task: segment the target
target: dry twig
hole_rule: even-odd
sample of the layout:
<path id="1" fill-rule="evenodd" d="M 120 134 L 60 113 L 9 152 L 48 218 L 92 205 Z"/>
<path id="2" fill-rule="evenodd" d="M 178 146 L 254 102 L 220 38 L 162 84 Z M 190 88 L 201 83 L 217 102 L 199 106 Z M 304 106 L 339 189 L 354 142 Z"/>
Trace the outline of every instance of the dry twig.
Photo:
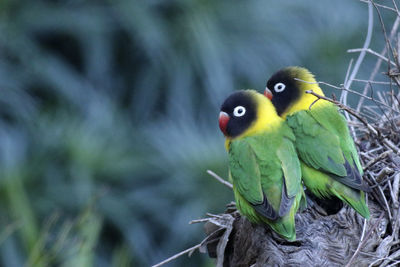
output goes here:
<path id="1" fill-rule="evenodd" d="M 350 267 L 354 260 L 356 256 L 357 256 L 361 249 L 364 245 L 366 241 L 367 240 L 368 240 L 373 231 L 374 231 L 382 219 L 384 214 L 383 212 L 380 217 L 376 221 L 375 223 L 370 229 L 363 240 L 362 241 L 353 255 L 350 260 L 346 265 L 345 267 Z"/>
<path id="2" fill-rule="evenodd" d="M 202 244 L 201 243 L 192 247 L 174 255 L 171 257 L 159 263 L 152 266 L 153 267 L 158 267 L 163 265 L 174 260 L 175 259 L 183 255 L 187 254 L 200 248 Z"/>
<path id="3" fill-rule="evenodd" d="M 213 177 L 218 181 L 231 189 L 233 189 L 233 188 L 232 184 L 228 182 L 224 179 L 217 175 L 217 174 L 210 170 L 207 170 L 207 173 Z"/>

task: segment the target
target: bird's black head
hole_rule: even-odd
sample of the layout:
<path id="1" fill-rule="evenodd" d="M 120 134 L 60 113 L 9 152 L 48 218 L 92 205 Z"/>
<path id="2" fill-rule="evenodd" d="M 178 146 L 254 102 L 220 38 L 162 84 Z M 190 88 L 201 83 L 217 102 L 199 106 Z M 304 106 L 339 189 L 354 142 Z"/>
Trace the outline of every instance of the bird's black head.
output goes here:
<path id="1" fill-rule="evenodd" d="M 250 90 L 242 90 L 234 93 L 229 96 L 224 102 L 221 107 L 219 118 L 219 125 L 221 130 L 226 137 L 233 138 L 237 137 L 246 131 L 256 119 L 257 115 L 257 104 L 256 100 L 254 96 L 257 93 Z"/>
<path id="2" fill-rule="evenodd" d="M 288 67 L 283 69 L 282 69 L 275 73 L 271 77 L 267 82 L 266 88 L 264 94 L 270 99 L 274 106 L 279 116 L 281 116 L 293 104 L 300 99 L 302 93 L 299 87 L 299 81 L 295 80 L 295 78 L 302 79 L 302 74 L 301 72 L 302 68 L 296 67 Z"/>
<path id="3" fill-rule="evenodd" d="M 264 95 L 268 97 L 274 105 L 277 112 L 280 117 L 284 112 L 288 111 L 288 108 L 298 101 L 302 96 L 304 90 L 303 86 L 308 84 L 298 80 L 302 80 L 308 82 L 315 82 L 314 77 L 307 69 L 298 67 L 288 67 L 280 70 L 273 75 L 271 77 L 268 81 L 265 90 Z"/>

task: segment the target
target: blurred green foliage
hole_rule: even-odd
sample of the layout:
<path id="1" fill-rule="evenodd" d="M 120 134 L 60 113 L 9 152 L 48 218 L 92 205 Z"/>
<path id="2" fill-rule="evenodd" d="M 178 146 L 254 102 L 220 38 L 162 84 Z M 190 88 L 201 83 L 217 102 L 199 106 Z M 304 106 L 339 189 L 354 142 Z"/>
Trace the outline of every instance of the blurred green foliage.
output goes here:
<path id="1" fill-rule="evenodd" d="M 206 174 L 208 168 L 226 178 L 227 164 L 222 138 L 217 126 L 217 116 L 220 104 L 231 91 L 241 88 L 263 89 L 267 77 L 280 67 L 288 65 L 301 65 L 310 68 L 320 80 L 337 84 L 342 82 L 350 56 L 345 54 L 346 49 L 362 46 L 367 23 L 367 7 L 356 1 L 300 1 L 120 0 L 110 1 L 58 0 L 1 0 L 0 5 L 0 176 L 0 266 L 21 266 L 25 264 L 37 266 L 142 266 L 156 263 L 177 252 L 198 243 L 203 237 L 201 225 L 188 225 L 188 221 L 204 216 L 205 212 L 222 212 L 229 201 L 234 200 L 231 192 Z M 211 263 L 207 256 L 195 253 L 191 259 L 181 258 L 171 265 L 207 266 Z"/>

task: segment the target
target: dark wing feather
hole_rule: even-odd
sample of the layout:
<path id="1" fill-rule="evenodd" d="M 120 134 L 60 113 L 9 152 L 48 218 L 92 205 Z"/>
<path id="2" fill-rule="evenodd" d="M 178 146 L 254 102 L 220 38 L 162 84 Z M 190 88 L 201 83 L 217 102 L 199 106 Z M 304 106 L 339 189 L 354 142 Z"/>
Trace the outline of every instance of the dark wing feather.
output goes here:
<path id="1" fill-rule="evenodd" d="M 262 204 L 256 205 L 252 205 L 256 211 L 262 215 L 263 216 L 271 220 L 275 220 L 278 219 L 278 215 L 277 213 L 270 204 L 265 196 L 264 195 L 264 200 Z"/>
<path id="2" fill-rule="evenodd" d="M 289 197 L 288 195 L 285 179 L 283 179 L 282 191 L 280 207 L 279 212 L 279 216 L 282 217 L 288 213 L 292 206 L 295 198 L 293 195 L 293 197 Z"/>
<path id="3" fill-rule="evenodd" d="M 361 190 L 365 192 L 371 192 L 371 190 L 367 183 L 364 182 L 360 173 L 354 166 L 356 166 L 354 162 L 352 167 L 349 162 L 346 158 L 345 160 L 345 164 L 344 164 L 347 174 L 346 176 L 338 176 L 333 174 L 329 174 L 332 178 L 354 189 Z"/>

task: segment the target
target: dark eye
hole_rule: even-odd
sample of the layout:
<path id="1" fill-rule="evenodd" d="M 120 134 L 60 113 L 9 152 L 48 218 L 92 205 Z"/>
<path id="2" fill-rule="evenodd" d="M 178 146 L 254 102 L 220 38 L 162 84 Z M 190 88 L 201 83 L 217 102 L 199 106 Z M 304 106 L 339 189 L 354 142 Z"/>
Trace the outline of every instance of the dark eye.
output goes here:
<path id="1" fill-rule="evenodd" d="M 284 91 L 286 86 L 284 85 L 286 84 L 281 83 L 277 83 L 276 85 L 275 83 L 274 90 L 274 91 L 278 93 Z"/>
<path id="2" fill-rule="evenodd" d="M 233 114 L 235 117 L 239 117 L 243 116 L 246 112 L 246 111 L 245 107 L 241 106 L 238 106 L 234 108 Z"/>

